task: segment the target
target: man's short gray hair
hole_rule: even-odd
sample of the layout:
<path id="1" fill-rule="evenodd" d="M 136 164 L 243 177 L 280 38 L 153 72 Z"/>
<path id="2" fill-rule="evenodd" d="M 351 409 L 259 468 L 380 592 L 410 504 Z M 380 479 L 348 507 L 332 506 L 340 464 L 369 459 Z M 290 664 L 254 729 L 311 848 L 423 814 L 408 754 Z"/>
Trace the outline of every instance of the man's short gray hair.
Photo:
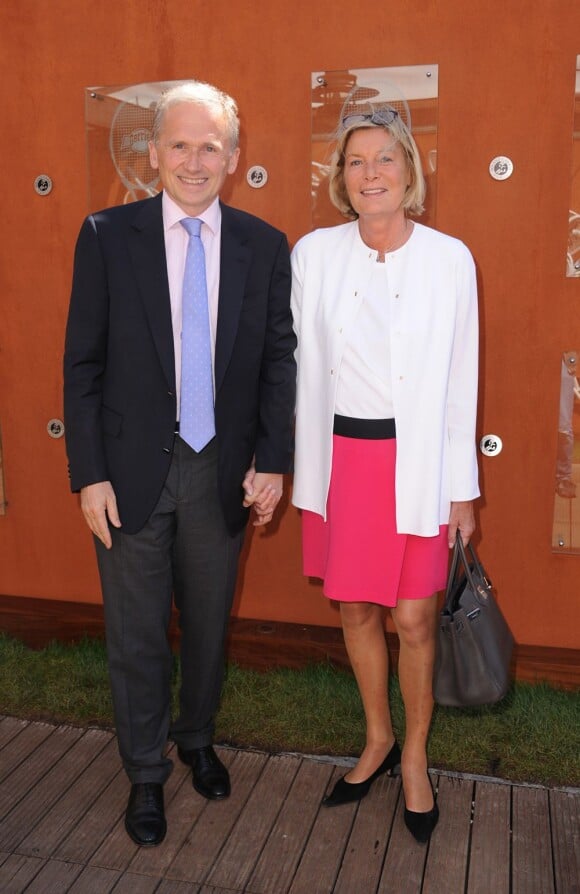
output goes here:
<path id="1" fill-rule="evenodd" d="M 229 95 L 210 84 L 199 81 L 189 81 L 171 88 L 164 92 L 157 103 L 153 125 L 153 141 L 157 144 L 162 127 L 164 115 L 168 108 L 178 103 L 187 102 L 213 108 L 217 107 L 223 112 L 229 144 L 231 152 L 238 147 L 240 125 L 236 101 Z"/>

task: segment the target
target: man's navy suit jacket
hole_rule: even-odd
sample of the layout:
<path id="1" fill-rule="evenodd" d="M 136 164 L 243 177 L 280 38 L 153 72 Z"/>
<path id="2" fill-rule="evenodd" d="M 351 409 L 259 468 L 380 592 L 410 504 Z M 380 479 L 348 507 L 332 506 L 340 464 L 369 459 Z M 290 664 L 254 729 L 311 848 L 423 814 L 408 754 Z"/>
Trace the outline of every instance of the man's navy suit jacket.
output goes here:
<path id="1" fill-rule="evenodd" d="M 142 528 L 158 501 L 170 465 L 176 420 L 176 393 L 173 336 L 162 217 L 162 197 L 153 198 L 90 215 L 82 226 L 77 243 L 64 360 L 66 441 L 72 490 L 110 479 L 116 495 L 123 531 L 133 534 Z M 289 472 L 292 454 L 295 389 L 295 343 L 290 310 L 290 270 L 288 244 L 284 234 L 250 214 L 222 205 L 220 280 L 215 357 L 215 407 L 219 492 L 227 527 L 233 535 L 245 526 L 249 512 L 243 508 L 242 480 L 254 457 L 257 471 L 280 473 Z"/>

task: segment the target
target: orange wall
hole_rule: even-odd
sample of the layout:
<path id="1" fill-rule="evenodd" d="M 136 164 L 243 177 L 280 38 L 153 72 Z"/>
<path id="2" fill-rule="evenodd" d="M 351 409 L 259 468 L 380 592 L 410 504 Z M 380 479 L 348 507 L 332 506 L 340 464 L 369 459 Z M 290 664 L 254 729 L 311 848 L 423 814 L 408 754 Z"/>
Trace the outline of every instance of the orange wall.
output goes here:
<path id="1" fill-rule="evenodd" d="M 46 421 L 61 414 L 61 355 L 74 241 L 87 207 L 84 113 L 84 87 L 197 77 L 214 82 L 239 99 L 244 133 L 242 163 L 228 199 L 284 228 L 293 242 L 310 228 L 310 71 L 361 67 L 439 63 L 438 227 L 462 238 L 472 248 L 479 270 L 483 326 L 482 391 L 478 431 L 499 433 L 505 442 L 502 455 L 481 461 L 484 497 L 480 504 L 480 550 L 519 642 L 577 648 L 580 593 L 580 557 L 553 556 L 550 549 L 561 349 L 580 343 L 580 281 L 563 277 L 572 152 L 571 137 L 575 59 L 580 50 L 580 4 L 575 0 L 508 0 L 504 3 L 420 0 L 378 5 L 370 0 L 214 1 L 118 0 L 68 2 L 64 0 L 19 0 L 0 11 L 4 177 L 3 256 L 0 295 L 0 417 L 8 511 L 0 520 L 0 593 L 92 602 L 100 599 L 91 542 L 79 515 L 77 499 L 68 493 L 63 443 L 47 436 Z M 273 534 L 253 534 L 236 610 L 241 616 L 337 625 L 337 613 L 300 574 L 298 514 L 290 507 Z M 497 184 L 488 174 L 489 161 L 498 154 L 510 155 L 516 167 L 512 180 Z M 271 179 L 264 190 L 250 190 L 243 173 L 253 162 L 266 165 Z M 32 190 L 35 175 L 46 172 L 55 180 L 52 196 L 39 199 Z"/>

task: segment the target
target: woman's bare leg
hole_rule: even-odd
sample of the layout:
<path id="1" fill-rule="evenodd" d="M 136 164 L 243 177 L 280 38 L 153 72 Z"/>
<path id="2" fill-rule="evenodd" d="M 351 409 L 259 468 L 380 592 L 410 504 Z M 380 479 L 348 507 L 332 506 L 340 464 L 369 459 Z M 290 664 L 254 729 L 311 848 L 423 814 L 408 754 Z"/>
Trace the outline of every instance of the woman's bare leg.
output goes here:
<path id="1" fill-rule="evenodd" d="M 432 682 L 435 653 L 437 610 L 437 598 L 436 594 L 428 598 L 415 600 L 401 599 L 391 613 L 400 639 L 399 668 L 399 680 L 405 710 L 406 730 L 401 766 L 406 805 L 409 810 L 416 812 L 427 812 L 433 807 L 433 796 L 427 773 L 427 741 L 433 710 Z"/>
<path id="2" fill-rule="evenodd" d="M 395 742 L 388 700 L 388 681 L 389 665 L 384 626 L 384 609 L 379 605 L 363 602 L 342 602 L 341 615 L 345 643 L 361 697 L 366 719 L 366 744 L 357 764 L 345 777 L 350 784 L 364 781 L 379 767 Z"/>

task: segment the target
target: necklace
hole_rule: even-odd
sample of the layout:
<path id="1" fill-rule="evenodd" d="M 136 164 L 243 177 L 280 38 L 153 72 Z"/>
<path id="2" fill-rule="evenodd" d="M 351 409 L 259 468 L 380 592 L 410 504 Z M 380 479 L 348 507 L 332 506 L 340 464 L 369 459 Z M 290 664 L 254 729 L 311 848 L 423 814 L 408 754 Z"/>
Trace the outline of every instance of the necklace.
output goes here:
<path id="1" fill-rule="evenodd" d="M 409 221 L 406 217 L 403 229 L 399 236 L 387 246 L 383 248 L 379 248 L 377 251 L 377 263 L 385 263 L 386 254 L 402 246 L 408 239 L 407 232 L 409 228 Z"/>

